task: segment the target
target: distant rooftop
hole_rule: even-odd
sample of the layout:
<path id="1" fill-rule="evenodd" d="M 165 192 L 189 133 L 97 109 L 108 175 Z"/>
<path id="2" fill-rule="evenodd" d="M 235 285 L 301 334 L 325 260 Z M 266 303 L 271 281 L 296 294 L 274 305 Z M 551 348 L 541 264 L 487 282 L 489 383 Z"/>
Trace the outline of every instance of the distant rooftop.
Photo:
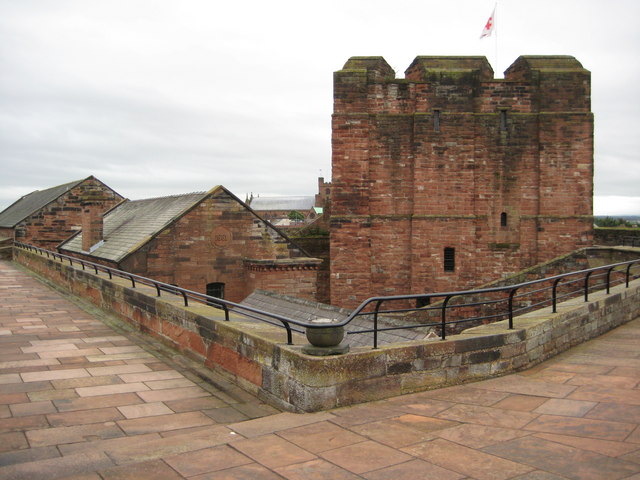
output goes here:
<path id="1" fill-rule="evenodd" d="M 306 321 L 318 318 L 329 318 L 339 320 L 345 320 L 352 311 L 333 306 L 260 290 L 256 290 L 240 303 L 260 310 L 294 319 Z M 422 328 L 404 329 L 385 331 L 378 331 L 378 344 L 398 343 L 424 339 L 427 334 L 426 330 Z M 352 346 L 373 346 L 373 333 L 364 333 L 362 334 L 346 334 L 344 342 Z M 345 332 L 352 332 L 371 329 L 373 324 L 371 318 L 361 316 L 355 318 L 345 326 Z M 394 326 L 394 320 L 389 318 L 382 318 L 378 320 L 378 328 Z M 277 321 L 278 326 L 282 325 Z M 268 317 L 263 317 L 266 321 Z"/>
<path id="2" fill-rule="evenodd" d="M 276 196 L 272 197 L 256 197 L 252 198 L 249 204 L 252 209 L 256 211 L 288 211 L 290 210 L 305 211 L 309 210 L 315 206 L 315 196 Z"/>

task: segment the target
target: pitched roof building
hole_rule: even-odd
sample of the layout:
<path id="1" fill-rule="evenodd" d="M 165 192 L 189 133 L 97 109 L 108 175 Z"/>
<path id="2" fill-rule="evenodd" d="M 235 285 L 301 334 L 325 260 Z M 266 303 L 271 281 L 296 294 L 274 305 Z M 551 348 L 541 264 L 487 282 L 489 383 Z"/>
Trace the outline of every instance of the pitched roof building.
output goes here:
<path id="1" fill-rule="evenodd" d="M 303 250 L 224 187 L 216 186 L 211 191 L 124 202 L 105 214 L 100 225 L 90 226 L 59 246 L 62 252 L 195 291 L 239 302 L 257 288 L 280 292 L 315 300 L 317 285 L 317 273 L 320 260 L 309 258 Z M 94 235 L 93 230 L 99 231 L 102 235 Z"/>
<path id="2" fill-rule="evenodd" d="M 103 212 L 122 201 L 123 197 L 92 175 L 86 178 L 43 190 L 37 190 L 22 197 L 0 213 L 0 237 L 6 237 L 47 248 L 54 248 L 61 242 L 67 239 L 81 228 L 81 213 L 88 194 L 93 197 L 96 210 Z M 97 192 L 101 192 L 99 196 L 95 196 Z"/>

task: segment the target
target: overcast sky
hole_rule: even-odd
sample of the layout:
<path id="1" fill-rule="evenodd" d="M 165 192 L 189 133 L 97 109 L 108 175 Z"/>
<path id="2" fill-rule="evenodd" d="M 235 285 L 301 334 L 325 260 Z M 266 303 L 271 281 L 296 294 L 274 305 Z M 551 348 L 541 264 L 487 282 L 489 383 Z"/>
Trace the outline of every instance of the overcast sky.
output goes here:
<path id="1" fill-rule="evenodd" d="M 480 34 L 495 5 L 494 0 L 331 0 L 316 1 L 260 0 L 0 0 L 0 211 L 26 193 L 94 175 L 125 197 L 133 199 L 206 190 L 221 183 L 243 199 L 249 192 L 262 195 L 315 195 L 318 176 L 331 177 L 331 148 L 332 76 L 351 56 L 382 55 L 402 79 L 405 70 L 417 55 L 485 55 L 499 76 L 520 55 L 574 55 L 592 74 L 592 109 L 595 115 L 595 214 L 640 214 L 640 2 L 633 0 L 500 0 L 497 13 L 497 49 L 494 37 L 479 41 Z"/>

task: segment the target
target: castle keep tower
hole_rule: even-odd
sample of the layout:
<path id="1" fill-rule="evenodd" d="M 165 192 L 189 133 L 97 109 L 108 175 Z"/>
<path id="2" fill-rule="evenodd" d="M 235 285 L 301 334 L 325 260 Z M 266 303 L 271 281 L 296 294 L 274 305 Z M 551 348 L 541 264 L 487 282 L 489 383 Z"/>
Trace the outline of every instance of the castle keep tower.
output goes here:
<path id="1" fill-rule="evenodd" d="M 593 116 L 590 110 L 590 72 L 571 56 L 521 56 L 506 70 L 504 79 L 493 79 L 493 71 L 485 57 L 419 57 L 406 69 L 405 78 L 400 80 L 382 57 L 352 57 L 334 76 L 334 112 L 332 122 L 331 276 L 331 303 L 351 308 L 369 296 L 435 292 L 471 288 L 592 243 L 593 153 Z"/>

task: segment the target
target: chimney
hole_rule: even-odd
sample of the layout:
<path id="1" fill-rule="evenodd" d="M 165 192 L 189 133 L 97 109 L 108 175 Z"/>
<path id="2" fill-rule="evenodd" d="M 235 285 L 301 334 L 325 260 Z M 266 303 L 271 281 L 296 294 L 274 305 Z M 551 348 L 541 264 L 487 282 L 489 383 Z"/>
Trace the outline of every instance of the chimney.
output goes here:
<path id="1" fill-rule="evenodd" d="M 105 198 L 104 193 L 99 187 L 93 186 L 87 186 L 83 192 L 81 205 L 82 209 L 82 250 L 86 252 L 90 252 L 92 247 L 103 240 L 103 211 Z"/>

